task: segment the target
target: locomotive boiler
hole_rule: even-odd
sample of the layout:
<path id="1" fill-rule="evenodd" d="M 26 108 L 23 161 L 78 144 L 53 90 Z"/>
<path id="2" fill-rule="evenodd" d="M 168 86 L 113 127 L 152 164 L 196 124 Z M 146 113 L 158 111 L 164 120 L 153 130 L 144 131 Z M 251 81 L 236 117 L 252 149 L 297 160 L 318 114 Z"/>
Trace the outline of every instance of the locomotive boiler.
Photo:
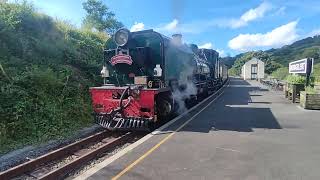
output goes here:
<path id="1" fill-rule="evenodd" d="M 123 130 L 149 130 L 158 122 L 176 114 L 180 111 L 212 93 L 220 87 L 225 79 L 223 77 L 223 67 L 219 61 L 219 54 L 215 51 L 211 49 L 200 49 L 195 45 L 187 45 L 183 43 L 181 34 L 175 34 L 170 38 L 152 30 L 147 30 L 135 32 L 131 32 L 126 29 L 119 29 L 106 43 L 106 48 L 104 51 L 104 65 L 100 74 L 104 77 L 104 82 L 103 86 L 90 88 L 95 118 L 98 124 L 110 130 L 118 129 Z"/>

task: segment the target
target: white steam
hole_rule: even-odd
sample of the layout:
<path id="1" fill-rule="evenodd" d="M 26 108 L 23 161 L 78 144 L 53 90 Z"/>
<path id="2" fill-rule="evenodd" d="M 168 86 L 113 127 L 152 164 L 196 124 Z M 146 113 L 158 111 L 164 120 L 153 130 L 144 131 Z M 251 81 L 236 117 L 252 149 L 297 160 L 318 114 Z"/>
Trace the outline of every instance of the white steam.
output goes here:
<path id="1" fill-rule="evenodd" d="M 190 98 L 190 96 L 198 94 L 197 93 L 197 89 L 193 82 L 191 81 L 187 81 L 186 86 L 186 88 L 182 90 L 178 89 L 174 90 L 172 94 L 174 99 L 178 105 L 178 113 L 181 114 L 187 110 L 186 103 L 185 105 L 185 100 Z"/>
<path id="2" fill-rule="evenodd" d="M 178 78 L 179 88 L 174 88 L 173 91 L 172 95 L 175 101 L 178 105 L 179 106 L 178 111 L 179 115 L 180 114 L 187 110 L 187 108 L 185 102 L 188 98 L 189 100 L 191 96 L 193 96 L 197 95 L 197 88 L 192 80 L 195 68 L 189 61 L 188 63 L 188 59 L 182 59 L 185 57 L 179 57 L 179 56 L 176 58 L 182 58 L 178 61 L 183 63 L 181 65 L 183 68 L 183 70 Z M 192 50 L 185 45 L 184 46 L 183 44 L 178 47 L 176 47 L 186 52 L 193 53 Z M 178 46 L 173 43 L 169 43 L 173 46 Z"/>

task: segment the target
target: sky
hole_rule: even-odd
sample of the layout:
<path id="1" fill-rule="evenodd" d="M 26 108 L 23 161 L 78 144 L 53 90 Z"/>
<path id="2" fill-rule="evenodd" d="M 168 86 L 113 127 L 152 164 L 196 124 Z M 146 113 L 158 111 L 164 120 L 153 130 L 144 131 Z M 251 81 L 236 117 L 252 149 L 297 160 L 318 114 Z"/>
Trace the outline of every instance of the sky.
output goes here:
<path id="1" fill-rule="evenodd" d="M 146 29 L 153 29 L 170 37 L 173 33 L 182 33 L 184 43 L 194 43 L 203 48 L 212 48 L 218 51 L 221 56 L 233 56 L 243 52 L 254 50 L 264 50 L 272 48 L 278 48 L 292 43 L 297 40 L 320 34 L 320 1 L 316 0 L 249 0 L 245 1 L 241 0 L 166 0 L 157 1 L 153 0 L 102 0 L 116 15 L 117 19 L 123 23 L 126 27 L 132 31 L 136 31 Z M 85 14 L 82 5 L 83 0 L 29 0 L 33 3 L 37 10 L 57 18 L 66 20 L 75 25 L 80 27 Z"/>

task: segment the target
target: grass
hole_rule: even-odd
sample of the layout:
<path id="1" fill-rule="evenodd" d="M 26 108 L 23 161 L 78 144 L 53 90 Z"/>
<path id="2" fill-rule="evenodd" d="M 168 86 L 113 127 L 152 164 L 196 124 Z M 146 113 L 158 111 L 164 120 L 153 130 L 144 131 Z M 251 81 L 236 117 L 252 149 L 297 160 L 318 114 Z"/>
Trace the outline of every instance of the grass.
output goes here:
<path id="1" fill-rule="evenodd" d="M 90 95 L 88 90 L 90 86 L 98 85 L 102 80 L 99 75 L 99 71 L 102 64 L 104 44 L 109 36 L 102 32 L 96 32 L 75 27 L 67 23 L 37 12 L 32 5 L 26 2 L 20 3 L 8 3 L 0 2 L 0 103 L 0 154 L 28 145 L 36 145 L 51 140 L 61 139 L 69 136 L 79 129 L 92 125 L 93 121 Z"/>

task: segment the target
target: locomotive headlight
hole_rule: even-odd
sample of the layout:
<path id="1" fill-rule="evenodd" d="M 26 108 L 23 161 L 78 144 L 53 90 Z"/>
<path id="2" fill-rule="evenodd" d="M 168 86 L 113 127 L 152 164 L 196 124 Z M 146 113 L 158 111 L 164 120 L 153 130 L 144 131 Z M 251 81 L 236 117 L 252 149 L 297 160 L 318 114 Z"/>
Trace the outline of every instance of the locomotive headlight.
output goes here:
<path id="1" fill-rule="evenodd" d="M 127 29 L 123 28 L 121 29 L 120 29 L 115 33 L 114 38 L 115 43 L 119 46 L 123 46 L 127 44 L 129 37 L 130 31 Z"/>

